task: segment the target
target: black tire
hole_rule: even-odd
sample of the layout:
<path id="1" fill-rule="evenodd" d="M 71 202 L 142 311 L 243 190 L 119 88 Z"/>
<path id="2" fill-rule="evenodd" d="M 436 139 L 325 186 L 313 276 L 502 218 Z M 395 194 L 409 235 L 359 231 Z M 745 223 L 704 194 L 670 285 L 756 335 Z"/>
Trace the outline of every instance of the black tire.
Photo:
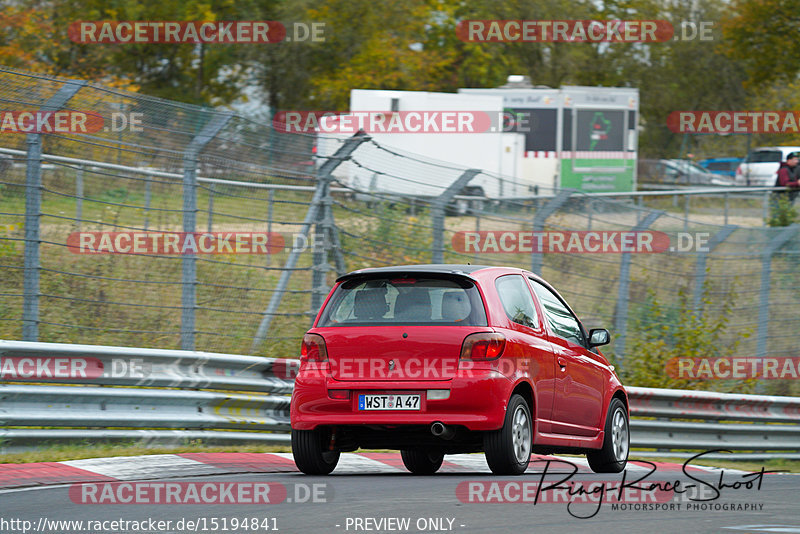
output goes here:
<path id="1" fill-rule="evenodd" d="M 617 398 L 613 398 L 609 406 L 604 431 L 605 436 L 602 449 L 587 453 L 587 459 L 590 467 L 596 473 L 618 473 L 625 469 L 629 452 L 629 441 L 630 437 L 628 413 L 623 402 Z"/>
<path id="2" fill-rule="evenodd" d="M 309 475 L 326 475 L 334 471 L 340 456 L 340 451 L 329 451 L 328 446 L 330 442 L 330 431 L 319 428 L 314 430 L 296 430 L 292 429 L 291 434 L 292 451 L 296 466 L 302 472 Z"/>
<path id="3" fill-rule="evenodd" d="M 532 447 L 533 421 L 530 408 L 522 396 L 515 394 L 511 397 L 507 408 L 503 427 L 498 430 L 484 433 L 484 449 L 487 462 L 492 472 L 498 475 L 519 475 L 525 472 L 529 464 Z M 521 425 L 524 417 L 525 424 Z"/>
<path id="4" fill-rule="evenodd" d="M 412 474 L 419 475 L 432 475 L 440 468 L 443 462 L 444 454 L 440 453 L 414 449 L 415 450 L 401 450 L 401 455 L 404 465 Z"/>

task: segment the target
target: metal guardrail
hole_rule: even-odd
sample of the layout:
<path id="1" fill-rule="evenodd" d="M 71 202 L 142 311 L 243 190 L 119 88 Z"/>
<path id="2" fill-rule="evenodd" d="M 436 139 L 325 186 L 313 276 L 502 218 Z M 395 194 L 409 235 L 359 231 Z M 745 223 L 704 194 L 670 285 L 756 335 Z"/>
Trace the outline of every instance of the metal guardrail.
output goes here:
<path id="1" fill-rule="evenodd" d="M 247 391 L 289 395 L 293 387 L 293 379 L 284 378 L 292 375 L 292 368 L 299 368 L 299 361 L 248 356 L 174 350 L 150 349 L 73 344 L 44 343 L 0 340 L 0 358 L 53 358 L 49 365 L 56 366 L 55 358 L 80 358 L 85 360 L 85 366 L 78 365 L 76 371 L 83 369 L 86 378 L 65 376 L 47 376 L 39 372 L 36 377 L 19 377 L 28 382 L 111 385 L 124 386 Z M 22 371 L 28 370 L 28 366 L 23 366 Z"/>
<path id="2" fill-rule="evenodd" d="M 0 341 L 0 375 L 5 383 L 0 385 L 0 444 L 0 450 L 22 450 L 46 443 L 70 441 L 135 441 L 147 444 L 174 445 L 199 440 L 206 444 L 223 444 L 249 442 L 287 444 L 289 440 L 289 395 L 293 389 L 292 373 L 298 361 L 245 356 L 169 350 L 10 341 Z"/>
<path id="3" fill-rule="evenodd" d="M 200 439 L 206 444 L 251 442 L 288 444 L 289 398 L 299 361 L 184 351 L 8 341 L 0 341 L 0 370 L 5 381 L 0 390 L 0 449 L 11 450 L 57 441 L 135 440 L 147 444 L 178 444 Z M 800 458 L 800 398 L 630 387 L 631 448 L 657 450 L 634 452 L 638 455 L 681 457 L 695 454 L 687 451 L 722 449 L 735 451 L 737 459 Z"/>

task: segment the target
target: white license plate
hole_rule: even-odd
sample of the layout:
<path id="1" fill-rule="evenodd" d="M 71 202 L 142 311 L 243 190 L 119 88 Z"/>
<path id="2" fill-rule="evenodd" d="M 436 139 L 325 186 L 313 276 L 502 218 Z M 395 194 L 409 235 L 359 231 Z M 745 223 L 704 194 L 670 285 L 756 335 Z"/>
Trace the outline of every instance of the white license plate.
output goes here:
<path id="1" fill-rule="evenodd" d="M 420 410 L 420 394 L 361 394 L 359 397 L 358 410 Z"/>

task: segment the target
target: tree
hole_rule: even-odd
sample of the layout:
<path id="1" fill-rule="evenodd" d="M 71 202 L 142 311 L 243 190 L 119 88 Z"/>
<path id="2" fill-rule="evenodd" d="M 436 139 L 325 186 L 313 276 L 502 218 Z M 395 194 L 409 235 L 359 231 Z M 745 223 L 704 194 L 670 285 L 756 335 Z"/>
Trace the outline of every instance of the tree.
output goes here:
<path id="1" fill-rule="evenodd" d="M 797 38 L 800 27 L 800 16 L 797 0 L 736 0 L 723 21 L 722 26 L 724 38 L 728 44 L 727 51 L 729 56 L 741 62 L 748 77 L 750 86 L 778 79 L 785 81 L 795 81 L 800 66 L 795 60 L 800 54 L 800 43 Z"/>

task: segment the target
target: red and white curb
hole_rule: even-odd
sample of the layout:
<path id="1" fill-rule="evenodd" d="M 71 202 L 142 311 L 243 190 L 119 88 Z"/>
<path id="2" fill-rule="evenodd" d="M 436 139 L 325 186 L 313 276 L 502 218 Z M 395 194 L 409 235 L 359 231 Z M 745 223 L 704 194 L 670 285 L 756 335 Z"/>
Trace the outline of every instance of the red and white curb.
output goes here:
<path id="1" fill-rule="evenodd" d="M 297 472 L 291 453 L 182 453 L 128 457 L 97 458 L 54 462 L 18 464 L 0 464 L 0 488 L 15 488 L 56 485 L 83 482 L 109 482 L 248 473 L 286 473 Z M 333 474 L 382 474 L 407 472 L 398 453 L 343 453 Z M 491 472 L 483 454 L 457 454 L 446 456 L 440 472 L 462 474 Z M 592 473 L 585 458 L 532 455 L 528 473 L 542 472 L 548 459 L 554 461 L 548 467 L 548 473 L 566 473 L 571 471 L 570 467 L 555 461 L 560 460 L 570 462 L 578 467 L 578 473 Z M 642 462 L 630 461 L 626 470 L 633 475 L 646 473 L 651 470 L 650 466 Z M 683 465 L 654 462 L 658 472 L 681 472 Z M 697 472 L 719 471 L 718 468 L 691 466 L 686 470 Z M 744 471 L 725 469 L 729 474 L 740 474 Z"/>

